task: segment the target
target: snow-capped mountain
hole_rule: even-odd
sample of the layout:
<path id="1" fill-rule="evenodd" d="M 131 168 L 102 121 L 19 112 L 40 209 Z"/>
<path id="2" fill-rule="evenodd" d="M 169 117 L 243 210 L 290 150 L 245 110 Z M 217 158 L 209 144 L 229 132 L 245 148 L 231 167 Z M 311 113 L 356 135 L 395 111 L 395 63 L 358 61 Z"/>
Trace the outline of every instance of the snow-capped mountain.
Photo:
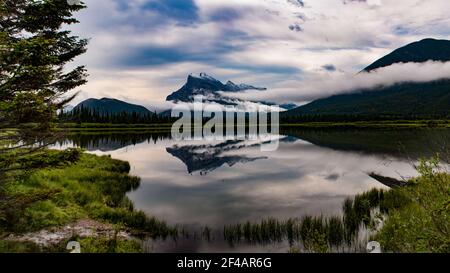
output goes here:
<path id="1" fill-rule="evenodd" d="M 240 92 L 248 90 L 258 90 L 263 91 L 267 90 L 266 88 L 256 87 L 245 84 L 236 84 L 230 81 L 225 84 L 218 80 L 204 73 L 200 73 L 200 76 L 189 75 L 186 83 L 182 88 L 168 96 L 166 100 L 174 102 L 193 102 L 196 95 L 203 95 L 205 100 L 225 105 L 235 105 L 239 104 L 240 100 L 229 98 L 221 95 L 220 92 Z"/>

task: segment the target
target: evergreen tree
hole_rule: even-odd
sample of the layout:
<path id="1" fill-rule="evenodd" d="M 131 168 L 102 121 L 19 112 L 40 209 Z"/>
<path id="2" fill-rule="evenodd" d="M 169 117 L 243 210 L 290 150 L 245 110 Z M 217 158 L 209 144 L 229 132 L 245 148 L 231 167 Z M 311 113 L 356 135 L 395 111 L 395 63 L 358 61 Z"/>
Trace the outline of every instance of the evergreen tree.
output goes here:
<path id="1" fill-rule="evenodd" d="M 68 102 L 73 99 L 74 95 L 68 97 L 68 92 L 85 83 L 86 71 L 84 67 L 80 66 L 68 71 L 64 67 L 76 57 L 86 51 L 87 41 L 71 35 L 70 31 L 62 30 L 62 26 L 77 23 L 71 14 L 85 7 L 81 4 L 70 6 L 66 0 L 0 0 L 0 162 L 0 221 L 6 221 L 35 202 L 51 198 L 51 194 L 43 190 L 28 194 L 26 199 L 19 195 L 5 195 L 5 183 L 18 179 L 17 175 L 25 175 L 36 169 L 59 166 L 76 161 L 81 153 L 77 150 L 70 149 L 63 152 L 50 152 L 43 149 L 55 141 L 60 135 L 52 131 L 51 125 L 59 110 Z M 8 128 L 14 128 L 18 130 L 4 130 Z"/>
<path id="2" fill-rule="evenodd" d="M 65 94 L 77 87 L 86 83 L 86 69 L 82 66 L 77 67 L 70 71 L 65 71 L 63 67 L 76 57 L 86 51 L 87 40 L 72 36 L 70 31 L 61 30 L 61 26 L 77 23 L 71 14 L 85 7 L 81 5 L 69 5 L 66 0 L 46 0 L 42 1 L 24 0 L 0 0 L 0 7 L 0 51 L 0 123 L 2 127 L 32 122 L 40 123 L 41 127 L 47 127 L 54 117 L 57 110 L 74 97 L 63 98 Z"/>

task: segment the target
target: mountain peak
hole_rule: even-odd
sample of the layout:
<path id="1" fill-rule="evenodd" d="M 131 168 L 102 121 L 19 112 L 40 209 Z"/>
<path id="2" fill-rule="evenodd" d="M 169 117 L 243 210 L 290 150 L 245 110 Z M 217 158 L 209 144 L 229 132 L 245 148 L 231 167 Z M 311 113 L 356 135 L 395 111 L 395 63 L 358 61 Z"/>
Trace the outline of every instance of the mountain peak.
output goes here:
<path id="1" fill-rule="evenodd" d="M 203 72 L 202 72 L 198 75 L 192 74 L 192 73 L 188 75 L 188 80 L 191 79 L 191 80 L 194 79 L 198 79 L 210 81 L 219 82 L 218 80 L 211 76 Z"/>
<path id="2" fill-rule="evenodd" d="M 207 79 L 211 79 L 216 80 L 216 79 L 203 72 L 202 71 L 199 75 L 200 78 Z"/>
<path id="3" fill-rule="evenodd" d="M 421 40 L 418 42 L 423 42 L 438 41 L 442 41 L 442 40 L 431 38 L 425 38 Z"/>
<path id="4" fill-rule="evenodd" d="M 225 84 L 211 76 L 203 72 L 197 76 L 193 74 L 189 74 L 186 84 L 182 88 L 168 96 L 166 100 L 169 101 L 173 101 L 192 102 L 195 95 L 202 95 L 206 97 L 213 98 L 217 103 L 225 100 L 219 93 L 220 91 L 229 92 L 239 92 L 247 90 L 266 90 L 266 88 L 260 88 L 249 85 L 243 84 L 236 85 L 234 82 L 229 81 Z"/>
<path id="5" fill-rule="evenodd" d="M 428 61 L 440 61 L 445 62 L 450 61 L 450 41 L 446 40 L 439 40 L 431 38 L 427 38 L 425 39 L 411 43 L 405 46 L 395 50 L 393 52 L 378 60 L 364 69 L 364 71 L 369 72 L 376 69 L 389 66 L 396 63 L 407 63 L 409 62 L 420 63 Z"/>

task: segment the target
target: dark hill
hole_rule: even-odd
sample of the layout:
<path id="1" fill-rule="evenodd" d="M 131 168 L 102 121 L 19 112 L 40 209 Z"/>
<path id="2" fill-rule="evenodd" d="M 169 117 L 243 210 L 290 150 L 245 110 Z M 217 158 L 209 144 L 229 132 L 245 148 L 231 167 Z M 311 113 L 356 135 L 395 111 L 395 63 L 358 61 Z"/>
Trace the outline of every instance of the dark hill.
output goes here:
<path id="1" fill-rule="evenodd" d="M 343 94 L 317 100 L 305 105 L 281 114 L 281 118 L 292 121 L 304 119 L 311 120 L 327 120 L 370 119 L 383 119 L 402 118 L 406 119 L 429 118 L 450 118 L 450 80 L 440 80 L 426 83 L 401 83 L 396 85 L 367 90 L 356 90 L 349 94 Z M 365 69 L 363 73 L 379 68 L 402 62 L 425 62 L 430 60 L 443 62 L 450 61 L 450 41 L 426 39 L 405 46 L 380 59 Z"/>
<path id="2" fill-rule="evenodd" d="M 135 113 L 142 116 L 152 114 L 148 109 L 142 106 L 138 105 L 132 104 L 122 101 L 115 99 L 103 98 L 101 99 L 89 99 L 84 101 L 77 105 L 74 109 L 81 109 L 81 108 L 93 110 L 101 114 L 116 114 L 124 112 L 130 114 Z"/>
<path id="3" fill-rule="evenodd" d="M 450 61 L 450 41 L 446 40 L 425 39 L 420 41 L 409 44 L 403 47 L 396 50 L 375 62 L 364 69 L 364 71 L 371 71 L 378 68 L 389 66 L 395 63 L 404 63 L 411 62 L 420 63 L 428 61 L 444 61 L 442 62 Z"/>

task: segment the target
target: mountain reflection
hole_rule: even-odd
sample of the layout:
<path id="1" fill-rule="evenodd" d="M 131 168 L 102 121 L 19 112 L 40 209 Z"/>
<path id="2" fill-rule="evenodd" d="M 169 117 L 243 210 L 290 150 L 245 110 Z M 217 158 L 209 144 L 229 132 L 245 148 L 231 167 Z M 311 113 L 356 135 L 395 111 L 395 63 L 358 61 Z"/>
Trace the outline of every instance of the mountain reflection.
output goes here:
<path id="1" fill-rule="evenodd" d="M 245 141 L 237 140 L 230 140 L 218 144 L 198 145 L 190 145 L 182 146 L 176 145 L 166 148 L 166 151 L 173 156 L 181 160 L 187 167 L 188 173 L 200 172 L 201 175 L 205 175 L 224 165 L 232 166 L 238 163 L 246 163 L 262 159 L 267 159 L 267 157 L 249 157 L 247 156 L 234 154 L 230 155 L 224 153 L 241 150 L 241 149 L 260 145 L 261 144 L 246 144 Z"/>
<path id="2" fill-rule="evenodd" d="M 313 129 L 289 128 L 281 129 L 282 137 L 279 142 L 287 143 L 302 140 L 317 146 L 328 148 L 336 151 L 353 152 L 383 156 L 387 155 L 399 158 L 415 160 L 422 157 L 429 157 L 439 153 L 445 156 L 450 148 L 450 129 L 403 129 L 399 130 L 385 129 Z M 167 152 L 183 161 L 188 168 L 189 173 L 200 171 L 210 172 L 225 164 L 231 166 L 239 162 L 244 163 L 260 159 L 262 157 L 248 157 L 240 155 L 224 155 L 224 153 L 265 144 L 261 143 L 253 144 L 249 141 L 231 140 L 213 145 L 207 145 L 201 142 L 202 145 L 183 145 L 179 143 L 167 148 Z M 126 147 L 133 146 L 143 143 L 155 143 L 166 140 L 171 140 L 171 131 L 161 132 L 143 132 L 125 131 L 123 132 L 107 132 L 97 133 L 84 132 L 76 134 L 68 134 L 65 140 L 58 142 L 56 146 L 65 147 L 73 146 L 82 148 L 88 151 L 112 152 Z M 450 158 L 440 158 L 445 162 L 450 162 Z"/>
<path id="3" fill-rule="evenodd" d="M 124 131 L 124 132 L 93 133 L 70 134 L 66 136 L 66 140 L 56 143 L 61 146 L 73 146 L 81 148 L 91 152 L 94 151 L 108 152 L 117 150 L 129 146 L 134 146 L 138 144 L 146 142 L 149 143 L 155 143 L 164 139 L 170 138 L 170 132 L 150 132 L 152 133 L 144 132 L 129 132 Z"/>

